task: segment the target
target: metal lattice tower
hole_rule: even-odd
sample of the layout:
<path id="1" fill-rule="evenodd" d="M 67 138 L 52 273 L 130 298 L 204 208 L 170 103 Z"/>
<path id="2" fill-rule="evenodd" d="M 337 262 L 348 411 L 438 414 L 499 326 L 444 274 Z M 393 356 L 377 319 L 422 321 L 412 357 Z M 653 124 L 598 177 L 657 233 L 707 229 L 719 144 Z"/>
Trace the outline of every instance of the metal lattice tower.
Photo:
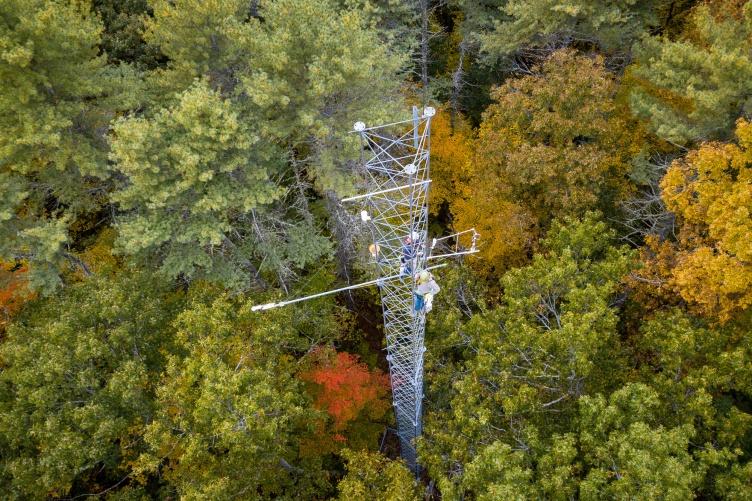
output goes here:
<path id="1" fill-rule="evenodd" d="M 417 468 L 415 440 L 421 433 L 425 311 L 414 311 L 414 274 L 426 268 L 427 252 L 427 198 L 430 181 L 429 170 L 430 122 L 434 112 L 429 108 L 420 116 L 414 107 L 413 119 L 406 122 L 366 128 L 362 123 L 355 124 L 355 130 L 360 135 L 367 158 L 363 165 L 363 188 L 368 194 L 343 200 L 363 200 L 362 220 L 371 224 L 374 260 L 380 277 L 399 277 L 380 283 L 380 290 L 394 407 L 402 456 L 412 470 Z"/>
<path id="2" fill-rule="evenodd" d="M 412 119 L 379 126 L 368 127 L 360 121 L 355 124 L 353 132 L 359 134 L 363 156 L 359 173 L 359 187 L 365 194 L 342 199 L 342 202 L 359 202 L 361 206 L 360 218 L 367 231 L 372 260 L 378 279 L 291 300 L 254 306 L 253 311 L 269 309 L 361 287 L 377 285 L 380 291 L 394 408 L 402 456 L 413 472 L 419 473 L 415 443 L 422 430 L 423 372 L 425 320 L 425 309 L 416 309 L 416 273 L 444 265 L 429 266 L 429 260 L 475 253 L 478 234 L 472 229 L 427 242 L 427 230 L 430 148 L 430 125 L 435 109 L 426 107 L 421 115 L 414 106 Z M 463 234 L 471 237 L 470 247 L 460 247 L 460 238 Z M 452 240 L 455 245 L 451 248 L 445 245 Z M 433 254 L 437 248 L 446 252 Z"/>

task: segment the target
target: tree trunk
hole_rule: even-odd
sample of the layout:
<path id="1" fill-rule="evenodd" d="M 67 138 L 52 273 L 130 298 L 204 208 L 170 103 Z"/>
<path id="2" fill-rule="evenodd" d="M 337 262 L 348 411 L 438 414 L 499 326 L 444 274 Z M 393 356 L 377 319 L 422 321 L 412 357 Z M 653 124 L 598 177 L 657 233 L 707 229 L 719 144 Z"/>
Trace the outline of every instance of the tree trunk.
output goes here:
<path id="1" fill-rule="evenodd" d="M 422 102 L 423 106 L 426 106 L 428 102 L 428 88 L 429 80 L 428 75 L 429 41 L 429 25 L 429 8 L 428 6 L 429 0 L 419 0 L 419 6 L 421 18 L 420 60 L 421 70 L 421 80 L 423 88 L 423 98 Z"/>
<path id="2" fill-rule="evenodd" d="M 456 68 L 452 75 L 452 89 L 450 99 L 450 129 L 453 133 L 455 126 L 455 120 L 460 111 L 459 101 L 464 81 L 464 72 L 463 68 L 465 55 L 467 50 L 467 45 L 465 39 L 463 38 L 459 45 L 459 52 L 458 63 Z"/>

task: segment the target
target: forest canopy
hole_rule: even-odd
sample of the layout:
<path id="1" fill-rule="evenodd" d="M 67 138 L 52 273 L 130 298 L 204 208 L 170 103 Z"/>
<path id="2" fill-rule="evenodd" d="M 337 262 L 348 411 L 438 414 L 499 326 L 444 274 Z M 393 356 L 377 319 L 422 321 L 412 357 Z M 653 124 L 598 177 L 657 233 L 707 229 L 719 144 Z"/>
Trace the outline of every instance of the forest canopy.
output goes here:
<path id="1" fill-rule="evenodd" d="M 336 499 L 435 500 L 564 499 L 752 500 L 752 1 L 727 0 L 0 0 L 0 491 L 5 499 Z M 261 312 L 253 307 L 371 280 L 380 249 L 364 236 L 340 200 L 357 192 L 365 148 L 352 129 L 356 120 L 372 125 L 410 119 L 414 109 L 431 108 L 429 238 L 475 228 L 481 236 L 477 254 L 454 259 L 434 272 L 438 293 L 407 307 L 426 314 L 422 434 L 415 444 L 418 468 L 402 458 L 392 395 L 405 382 L 391 375 L 378 287 L 364 288 Z M 401 252 L 413 252 L 410 232 Z"/>

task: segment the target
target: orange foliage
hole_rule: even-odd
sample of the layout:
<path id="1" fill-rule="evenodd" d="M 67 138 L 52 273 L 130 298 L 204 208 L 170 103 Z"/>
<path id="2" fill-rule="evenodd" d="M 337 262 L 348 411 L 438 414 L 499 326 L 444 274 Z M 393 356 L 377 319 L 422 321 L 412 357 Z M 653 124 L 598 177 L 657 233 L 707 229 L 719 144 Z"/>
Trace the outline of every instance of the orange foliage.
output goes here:
<path id="1" fill-rule="evenodd" d="M 486 170 L 486 162 L 476 154 L 477 142 L 468 123 L 460 116 L 455 116 L 453 125 L 448 111 L 440 109 L 432 121 L 431 158 L 432 185 L 430 209 L 436 214 L 445 202 L 452 214 L 454 231 L 461 231 L 473 227 L 483 236 L 481 248 L 483 259 L 471 261 L 476 266 L 489 271 L 497 263 L 520 265 L 524 262 L 532 240 L 530 229 L 534 223 L 532 217 L 518 204 L 503 198 L 499 180 Z M 491 234 L 500 238 L 490 238 Z"/>
<path id="2" fill-rule="evenodd" d="M 630 287 L 633 300 L 644 309 L 650 311 L 658 309 L 667 305 L 675 305 L 679 303 L 679 299 L 674 288 L 672 277 L 672 271 L 676 264 L 676 246 L 669 242 L 660 240 L 655 236 L 646 237 L 645 245 L 640 250 L 640 257 L 641 267 L 626 277 L 626 282 Z"/>
<path id="3" fill-rule="evenodd" d="M 20 310 L 24 303 L 33 298 L 34 294 L 27 290 L 27 286 L 26 273 L 29 271 L 26 265 L 11 264 L 0 262 L 0 333 L 4 332 L 7 325 L 15 314 Z"/>
<path id="4" fill-rule="evenodd" d="M 313 354 L 313 367 L 301 375 L 302 380 L 313 384 L 314 405 L 321 410 L 325 410 L 333 420 L 333 427 L 337 439 L 344 440 L 341 434 L 349 424 L 363 414 L 369 414 L 375 417 L 383 415 L 390 403 L 385 399 L 389 390 L 388 377 L 377 369 L 370 371 L 368 366 L 360 362 L 358 356 L 343 352 L 338 353 L 330 349 L 317 349 Z"/>

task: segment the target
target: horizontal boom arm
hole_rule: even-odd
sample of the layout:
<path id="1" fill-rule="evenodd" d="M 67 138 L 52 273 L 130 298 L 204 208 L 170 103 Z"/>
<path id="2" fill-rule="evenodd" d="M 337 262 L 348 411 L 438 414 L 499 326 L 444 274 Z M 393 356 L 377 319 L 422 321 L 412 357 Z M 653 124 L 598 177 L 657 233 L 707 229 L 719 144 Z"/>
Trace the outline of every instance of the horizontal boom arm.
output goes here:
<path id="1" fill-rule="evenodd" d="M 334 294 L 341 292 L 378 284 L 385 281 L 401 278 L 404 275 L 393 275 L 391 276 L 377 279 L 349 286 L 302 297 L 275 303 L 269 303 L 260 305 L 256 305 L 251 308 L 252 311 L 261 311 L 284 306 L 321 297 Z M 443 267 L 447 264 L 440 264 L 425 269 L 429 270 Z"/>

